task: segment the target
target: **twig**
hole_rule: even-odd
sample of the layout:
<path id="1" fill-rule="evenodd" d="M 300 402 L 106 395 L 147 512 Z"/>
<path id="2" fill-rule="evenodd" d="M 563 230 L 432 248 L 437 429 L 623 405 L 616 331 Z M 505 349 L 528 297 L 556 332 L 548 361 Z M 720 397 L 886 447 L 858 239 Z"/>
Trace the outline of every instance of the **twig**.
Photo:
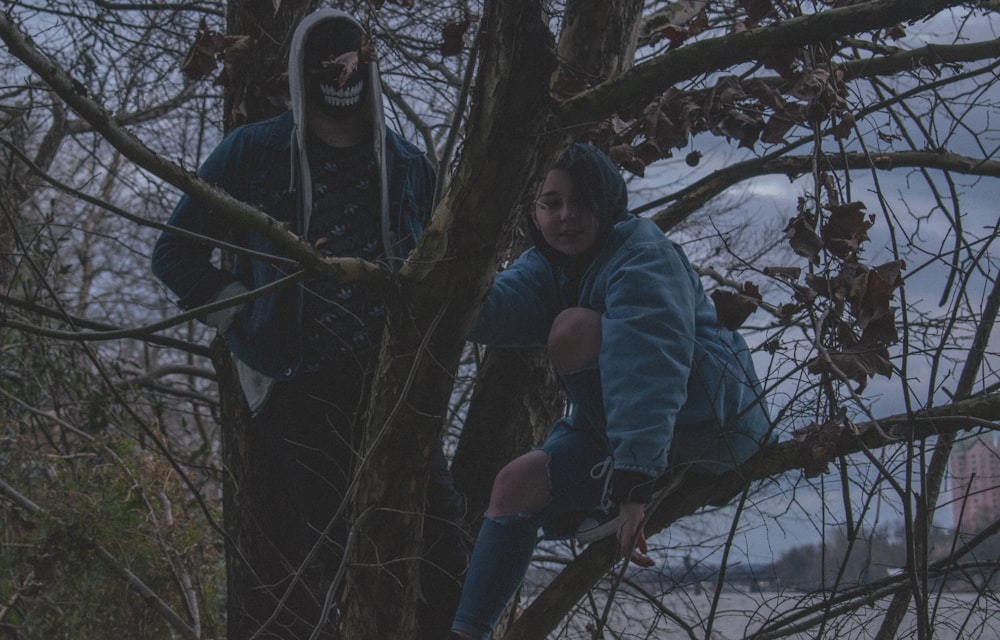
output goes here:
<path id="1" fill-rule="evenodd" d="M 139 594 L 146 603 L 160 614 L 169 625 L 183 637 L 192 640 L 199 640 L 199 634 L 183 620 L 150 588 L 137 576 L 118 562 L 111 553 L 91 538 L 82 536 L 67 528 L 64 533 L 75 536 L 87 547 L 92 549 L 97 557 L 116 573 L 127 581 Z M 36 517 L 45 517 L 60 525 L 63 524 L 57 519 L 51 518 L 41 507 L 17 491 L 2 478 L 0 478 L 0 493 Z"/>

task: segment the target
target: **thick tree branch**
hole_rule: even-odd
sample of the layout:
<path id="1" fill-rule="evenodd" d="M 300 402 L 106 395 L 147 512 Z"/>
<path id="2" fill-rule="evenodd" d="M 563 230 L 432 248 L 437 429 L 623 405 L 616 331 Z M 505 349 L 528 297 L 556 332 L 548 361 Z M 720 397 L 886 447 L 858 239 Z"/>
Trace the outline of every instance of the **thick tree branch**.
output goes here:
<path id="1" fill-rule="evenodd" d="M 835 440 L 832 456 L 844 456 L 867 449 L 873 449 L 976 428 L 984 421 L 1000 421 L 1000 394 L 994 393 L 908 415 L 903 414 L 890 416 L 877 422 L 885 436 L 874 423 L 859 424 L 857 436 L 851 429 L 844 429 Z M 690 515 L 709 504 L 724 500 L 748 487 L 752 482 L 774 477 L 801 468 L 809 450 L 807 443 L 791 440 L 768 446 L 740 467 L 709 482 L 689 477 L 650 516 L 646 530 L 649 535 L 667 528 L 682 517 Z M 503 640 L 539 640 L 546 637 L 585 594 L 616 562 L 617 540 L 610 539 L 590 546 L 571 562 L 525 610 L 505 636 Z"/>
<path id="2" fill-rule="evenodd" d="M 881 77 L 922 68 L 937 69 L 938 66 L 992 60 L 1000 57 L 1000 38 L 975 43 L 951 45 L 929 45 L 916 49 L 896 52 L 889 55 L 845 62 L 838 67 L 845 72 L 845 80 L 861 78 Z"/>
<path id="3" fill-rule="evenodd" d="M 232 197 L 223 191 L 198 178 L 196 174 L 161 158 L 122 126 L 117 118 L 86 94 L 86 89 L 35 47 L 32 41 L 13 23 L 9 14 L 0 11 L 0 37 L 7 45 L 11 53 L 29 67 L 106 140 L 132 162 L 192 196 L 203 200 L 218 214 L 243 227 L 264 234 L 286 255 L 298 261 L 310 272 L 340 280 L 347 278 L 383 287 L 389 277 L 387 269 L 358 259 L 336 258 L 325 258 L 313 250 L 309 244 L 288 230 L 279 222 L 255 208 Z"/>
<path id="4" fill-rule="evenodd" d="M 794 48 L 827 39 L 879 29 L 908 20 L 913 20 L 947 8 L 964 4 L 964 0 L 877 0 L 781 21 L 775 24 L 690 44 L 671 51 L 635 67 L 628 72 L 601 84 L 564 102 L 558 110 L 557 121 L 563 127 L 589 126 L 616 113 L 631 113 L 647 104 L 669 87 L 687 79 L 754 60 L 780 43 L 781 48 Z"/>
<path id="5" fill-rule="evenodd" d="M 411 637 L 419 564 L 409 560 L 419 555 L 420 533 L 419 521 L 426 484 L 426 456 L 438 440 L 461 351 L 478 302 L 491 282 L 505 227 L 511 219 L 518 200 L 538 172 L 538 167 L 556 155 L 565 139 L 562 135 L 545 136 L 544 126 L 552 104 L 548 94 L 548 79 L 552 66 L 551 35 L 543 22 L 541 6 L 534 0 L 489 3 L 481 31 L 480 63 L 462 160 L 429 225 L 402 271 L 399 294 L 387 300 L 390 309 L 380 362 L 374 380 L 361 455 L 366 461 L 350 506 L 353 520 L 375 507 L 376 513 L 363 533 L 346 579 L 344 637 Z M 389 600 L 400 603 L 393 614 L 371 619 L 371 603 Z M 414 536 L 398 536 L 399 530 L 416 531 Z"/>
<path id="6" fill-rule="evenodd" d="M 654 214 L 652 218 L 664 230 L 670 229 L 704 206 L 707 202 L 738 183 L 766 175 L 784 174 L 791 180 L 811 172 L 815 158 L 811 156 L 767 156 L 734 164 L 720 169 L 683 189 L 635 208 L 632 213 L 641 214 L 670 203 L 667 207 Z M 943 151 L 899 151 L 870 156 L 859 152 L 824 155 L 825 168 L 831 170 L 867 170 L 876 169 L 882 171 L 905 168 L 927 168 L 985 177 L 1000 178 L 1000 162 L 969 157 Z"/>

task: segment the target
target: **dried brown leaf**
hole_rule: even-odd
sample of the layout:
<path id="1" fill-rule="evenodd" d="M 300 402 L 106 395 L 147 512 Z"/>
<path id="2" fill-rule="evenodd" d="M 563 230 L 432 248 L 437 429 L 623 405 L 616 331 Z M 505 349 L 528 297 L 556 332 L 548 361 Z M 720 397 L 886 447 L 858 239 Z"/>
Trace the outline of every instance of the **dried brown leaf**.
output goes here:
<path id="1" fill-rule="evenodd" d="M 761 298 L 758 288 L 752 282 L 745 282 L 740 292 L 735 292 L 717 289 L 713 291 L 711 295 L 716 307 L 717 323 L 733 331 L 739 329 L 750 315 L 758 308 Z"/>
<path id="2" fill-rule="evenodd" d="M 901 273 L 905 266 L 905 261 L 893 261 L 868 270 L 864 294 L 854 301 L 856 312 L 856 323 L 862 330 L 862 342 L 869 344 L 888 345 L 898 342 L 898 334 L 895 321 L 895 314 L 891 304 L 894 298 L 895 290 L 904 284 Z"/>
<path id="3" fill-rule="evenodd" d="M 867 230 L 874 226 L 874 216 L 867 216 L 864 211 L 865 207 L 864 203 L 855 201 L 850 203 L 826 205 L 831 214 L 822 229 L 822 237 L 824 245 L 829 252 L 838 257 L 845 259 L 857 253 L 861 244 L 868 239 Z"/>
<path id="4" fill-rule="evenodd" d="M 855 119 L 852 113 L 848 112 L 844 112 L 841 116 L 838 123 L 832 130 L 835 140 L 844 140 L 849 139 L 854 130 Z"/>
<path id="5" fill-rule="evenodd" d="M 768 144 L 779 144 L 785 142 L 785 134 L 793 127 L 795 123 L 785 117 L 776 115 L 770 118 L 765 124 L 761 133 L 760 138 L 761 142 Z"/>
<path id="6" fill-rule="evenodd" d="M 217 65 L 217 56 L 224 46 L 224 36 L 218 32 L 208 29 L 206 21 L 202 19 L 200 23 L 193 42 L 179 68 L 186 78 L 192 81 L 203 79 L 214 71 Z"/>
<path id="7" fill-rule="evenodd" d="M 753 149 L 765 125 L 758 114 L 750 114 L 740 109 L 735 108 L 727 111 L 719 120 L 716 128 L 725 136 L 739 141 L 739 147 Z"/>
<path id="8" fill-rule="evenodd" d="M 843 429 L 846 413 L 842 410 L 822 425 L 815 422 L 793 432 L 794 439 L 799 442 L 799 462 L 806 477 L 815 477 L 827 472 L 830 463 L 838 457 L 837 444 Z"/>
<path id="9" fill-rule="evenodd" d="M 645 164 L 638 159 L 632 146 L 627 144 L 620 144 L 612 147 L 607 151 L 613 161 L 635 175 L 642 176 L 644 175 Z"/>
<path id="10" fill-rule="evenodd" d="M 339 68 L 338 82 L 341 86 L 345 85 L 350 77 L 357 71 L 359 64 L 359 55 L 358 51 L 352 51 L 341 54 L 331 61 L 324 61 L 320 63 L 323 68 L 330 67 L 335 70 Z"/>
<path id="11" fill-rule="evenodd" d="M 669 150 L 666 154 L 656 145 L 651 142 L 647 141 L 634 147 L 634 155 L 645 167 L 658 160 L 669 156 Z"/>
<path id="12" fill-rule="evenodd" d="M 886 29 L 886 35 L 893 40 L 899 40 L 905 38 L 907 34 L 905 29 L 902 25 L 898 24 L 893 26 Z"/>
<path id="13" fill-rule="evenodd" d="M 442 29 L 442 42 L 440 48 L 441 55 L 445 57 L 457 56 L 463 51 L 465 47 L 471 44 L 468 38 L 468 31 L 473 21 L 471 16 L 466 16 L 466 18 L 460 21 L 446 23 Z"/>
<path id="14" fill-rule="evenodd" d="M 826 374 L 837 375 L 837 371 L 858 384 L 856 390 L 859 394 L 867 385 L 868 379 L 880 374 L 886 377 L 891 377 L 892 367 L 887 348 L 881 347 L 873 347 L 866 345 L 859 346 L 840 352 L 828 352 L 829 359 L 817 358 L 807 363 L 807 372 L 814 374 Z"/>
<path id="15" fill-rule="evenodd" d="M 827 88 L 830 76 L 829 72 L 823 69 L 812 69 L 812 70 L 795 74 L 792 84 L 788 91 L 789 94 L 799 99 L 806 100 L 813 100 L 822 95 Z"/>
<path id="16" fill-rule="evenodd" d="M 820 253 L 823 247 L 823 243 L 819 236 L 815 233 L 810 224 L 801 216 L 797 216 L 791 220 L 784 230 L 791 247 L 796 254 L 806 258 L 811 262 L 818 263 Z"/>
<path id="17" fill-rule="evenodd" d="M 766 82 L 759 78 L 753 78 L 746 82 L 744 86 L 748 95 L 759 101 L 763 107 L 779 112 L 783 110 L 786 103 L 784 96 L 771 84 Z"/>
<path id="18" fill-rule="evenodd" d="M 806 275 L 806 285 L 819 296 L 825 297 L 840 303 L 861 299 L 864 295 L 867 284 L 868 268 L 853 259 L 842 264 L 841 271 L 829 278 L 812 274 Z"/>
<path id="19" fill-rule="evenodd" d="M 216 31 L 210 30 L 203 18 L 196 34 L 194 42 L 184 58 L 180 69 L 185 77 L 192 81 L 204 79 L 216 69 L 218 61 L 224 62 L 224 78 L 220 77 L 216 80 L 216 84 L 227 84 L 235 78 L 239 76 L 245 63 L 251 55 L 255 42 L 252 37 L 243 35 L 228 36 Z"/>

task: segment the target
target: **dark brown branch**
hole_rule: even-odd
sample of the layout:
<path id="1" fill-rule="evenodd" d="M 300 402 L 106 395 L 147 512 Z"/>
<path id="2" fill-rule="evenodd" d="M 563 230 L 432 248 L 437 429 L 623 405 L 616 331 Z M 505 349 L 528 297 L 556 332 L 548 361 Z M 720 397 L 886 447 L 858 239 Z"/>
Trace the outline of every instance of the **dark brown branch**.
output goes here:
<path id="1" fill-rule="evenodd" d="M 888 437 L 871 423 L 857 424 L 858 436 L 849 429 L 844 429 L 836 443 L 835 456 L 844 456 L 861 451 L 967 430 L 978 426 L 977 420 L 1000 421 L 1000 394 L 989 394 L 910 415 L 900 414 L 879 420 L 878 424 Z M 723 500 L 747 488 L 752 482 L 774 477 L 802 468 L 803 446 L 799 441 L 785 441 L 767 447 L 740 467 L 709 482 L 688 477 L 678 490 L 670 495 L 650 517 L 646 528 L 647 536 L 665 529 L 681 518 L 692 514 L 709 504 Z M 545 590 L 529 605 L 511 628 L 503 640 L 531 640 L 544 638 L 597 581 L 612 567 L 616 559 L 617 540 L 609 539 L 588 547 L 555 578 Z"/>
<path id="2" fill-rule="evenodd" d="M 784 47 L 792 48 L 827 39 L 871 31 L 964 4 L 963 0 L 882 0 L 858 4 L 783 21 L 776 24 L 690 44 L 638 65 L 628 72 L 601 84 L 563 103 L 557 117 L 560 127 L 589 126 L 615 113 L 628 113 L 648 103 L 669 87 L 689 78 L 754 60 L 778 42 Z"/>
<path id="3" fill-rule="evenodd" d="M 62 312 L 41 305 L 16 298 L 0 293 L 0 305 L 9 306 L 44 317 L 67 322 L 76 328 L 99 333 L 116 332 L 122 331 L 121 327 L 93 321 L 75 316 L 68 317 Z M 150 334 L 134 336 L 146 343 L 177 349 L 193 355 L 208 357 L 210 352 L 206 346 L 180 339 Z M 0 320 L 0 325 L 5 325 L 5 320 Z M 30 327 L 38 326 L 35 324 Z"/>
<path id="4" fill-rule="evenodd" d="M 664 230 L 672 228 L 702 207 L 710 200 L 738 183 L 765 175 L 783 174 L 793 179 L 811 172 L 814 160 L 812 156 L 770 156 L 737 163 L 718 170 L 701 180 L 679 191 L 636 208 L 633 213 L 640 214 L 671 202 L 668 206 L 654 215 L 653 220 Z M 873 157 L 859 152 L 824 156 L 825 168 L 832 170 L 866 170 L 877 169 L 883 171 L 904 168 L 927 168 L 985 177 L 1000 178 L 1000 162 L 969 157 L 942 151 L 903 151 L 879 154 Z"/>
<path id="5" fill-rule="evenodd" d="M 362 260 L 345 258 L 323 258 L 306 242 L 287 229 L 279 222 L 255 208 L 232 197 L 220 189 L 203 181 L 194 173 L 161 158 L 122 126 L 119 121 L 102 106 L 88 96 L 84 87 L 37 49 L 31 40 L 12 21 L 8 14 L 0 11 L 0 37 L 7 45 L 11 53 L 30 68 L 103 137 L 115 148 L 137 165 L 210 206 L 220 215 L 250 230 L 259 232 L 271 239 L 279 250 L 302 263 L 305 268 L 314 273 L 338 279 L 345 278 L 384 287 L 388 278 L 386 269 Z"/>

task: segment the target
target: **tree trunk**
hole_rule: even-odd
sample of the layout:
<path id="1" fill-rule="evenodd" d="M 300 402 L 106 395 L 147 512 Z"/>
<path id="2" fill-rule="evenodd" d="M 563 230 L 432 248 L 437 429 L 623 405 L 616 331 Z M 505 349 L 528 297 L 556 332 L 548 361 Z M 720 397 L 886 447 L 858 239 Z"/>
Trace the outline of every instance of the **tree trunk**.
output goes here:
<path id="1" fill-rule="evenodd" d="M 275 499 L 273 492 L 266 492 L 262 470 L 269 466 L 268 445 L 249 428 L 251 417 L 229 352 L 223 340 L 217 338 L 212 345 L 212 360 L 218 378 L 223 469 L 223 521 L 226 534 L 227 600 L 227 638 L 250 639 L 264 627 L 276 609 L 281 591 L 273 587 L 292 576 L 295 568 L 287 565 L 271 543 L 272 538 L 297 516 L 290 500 Z M 246 63 L 225 74 L 223 123 L 226 132 L 242 124 L 267 119 L 283 109 L 267 99 L 262 88 L 268 80 L 284 71 L 287 64 L 286 47 L 299 15 L 287 8 L 276 10 L 271 0 L 231 0 L 228 4 L 227 34 L 251 35 L 256 43 Z M 262 637 L 279 637 L 263 632 Z"/>
<path id="2" fill-rule="evenodd" d="M 452 471 L 456 485 L 466 498 L 470 523 L 476 529 L 487 506 L 494 477 L 506 463 L 541 443 L 559 414 L 564 402 L 557 379 L 549 366 L 545 350 L 489 349 L 481 364 L 469 409 L 452 465 Z"/>
<path id="3" fill-rule="evenodd" d="M 238 125 L 263 120 L 284 111 L 284 107 L 269 98 L 267 84 L 287 69 L 287 49 L 295 26 L 302 13 L 289 7 L 290 3 L 278 3 L 278 9 L 272 0 L 229 0 L 227 4 L 227 33 L 233 35 L 249 35 L 255 40 L 250 56 L 236 68 L 223 74 L 224 88 L 224 126 L 227 131 Z"/>
<path id="4" fill-rule="evenodd" d="M 523 194 L 538 174 L 537 166 L 552 157 L 563 141 L 562 133 L 546 137 L 545 125 L 551 110 L 548 88 L 552 57 L 551 37 L 543 21 L 539 2 L 523 1 L 490 4 L 483 21 L 479 80 L 462 163 L 415 252 L 401 273 L 400 296 L 393 304 L 368 416 L 360 470 L 356 475 L 356 492 L 351 502 L 357 545 L 353 550 L 345 597 L 346 608 L 343 632 L 346 637 L 412 638 L 420 567 L 413 559 L 419 556 L 427 456 L 438 437 L 460 354 L 476 305 L 492 279 L 502 231 L 511 218 L 511 200 L 493 196 L 497 193 Z M 519 156 L 525 162 L 513 164 L 506 159 Z"/>
<path id="5" fill-rule="evenodd" d="M 562 84 L 571 89 L 594 86 L 631 67 L 633 63 L 638 29 L 644 4 L 641 0 L 611 3 L 600 0 L 573 0 L 566 5 L 565 21 L 560 37 L 557 52 L 561 63 L 553 83 L 557 88 Z"/>
<path id="6" fill-rule="evenodd" d="M 260 586 L 252 570 L 257 558 L 266 557 L 266 551 L 258 547 L 264 538 L 249 524 L 254 521 L 252 510 L 255 504 L 252 461 L 248 459 L 246 425 L 249 419 L 249 414 L 227 346 L 222 339 L 217 338 L 211 345 L 212 362 L 216 371 L 220 402 L 219 422 L 221 426 L 223 470 L 223 522 L 227 536 L 225 542 L 227 577 L 227 638 L 250 638 L 259 626 L 247 612 L 252 611 L 254 589 Z"/>

